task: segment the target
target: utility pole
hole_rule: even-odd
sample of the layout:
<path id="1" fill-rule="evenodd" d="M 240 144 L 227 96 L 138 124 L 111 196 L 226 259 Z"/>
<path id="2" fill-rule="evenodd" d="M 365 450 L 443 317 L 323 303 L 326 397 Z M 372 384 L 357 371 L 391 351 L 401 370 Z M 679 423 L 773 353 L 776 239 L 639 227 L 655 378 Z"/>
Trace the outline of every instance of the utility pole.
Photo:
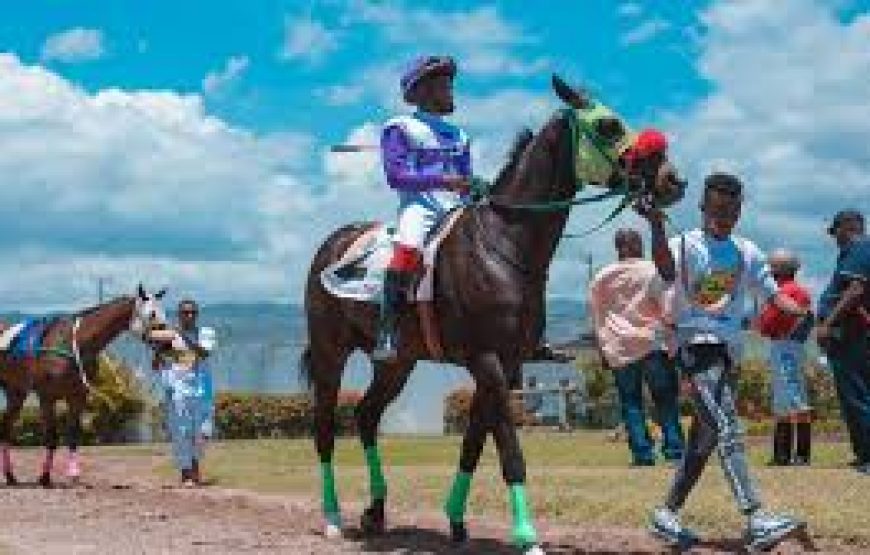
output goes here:
<path id="1" fill-rule="evenodd" d="M 587 292 L 593 278 L 593 258 L 591 253 L 587 253 L 586 261 L 587 269 L 587 283 L 586 281 Z"/>
<path id="2" fill-rule="evenodd" d="M 591 319 L 591 315 L 588 309 L 589 305 L 589 288 L 594 276 L 594 272 L 593 257 L 591 253 L 582 250 L 580 253 L 581 260 L 585 258 L 585 264 L 587 267 L 587 271 L 584 296 L 586 308 L 586 315 L 588 331 L 592 331 Z"/>
<path id="3" fill-rule="evenodd" d="M 98 303 L 101 304 L 104 302 L 105 285 L 111 281 L 109 277 L 101 276 L 96 277 L 97 285 L 97 295 Z"/>

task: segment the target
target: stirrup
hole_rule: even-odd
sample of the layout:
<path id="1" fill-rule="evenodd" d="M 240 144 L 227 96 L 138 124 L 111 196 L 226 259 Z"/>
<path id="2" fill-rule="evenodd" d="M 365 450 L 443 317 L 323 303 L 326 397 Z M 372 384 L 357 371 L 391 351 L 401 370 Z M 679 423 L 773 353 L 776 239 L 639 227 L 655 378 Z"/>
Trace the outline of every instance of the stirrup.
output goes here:
<path id="1" fill-rule="evenodd" d="M 390 337 L 380 338 L 371 353 L 371 357 L 373 361 L 384 362 L 395 360 L 398 356 L 398 347 L 395 335 L 390 335 Z"/>

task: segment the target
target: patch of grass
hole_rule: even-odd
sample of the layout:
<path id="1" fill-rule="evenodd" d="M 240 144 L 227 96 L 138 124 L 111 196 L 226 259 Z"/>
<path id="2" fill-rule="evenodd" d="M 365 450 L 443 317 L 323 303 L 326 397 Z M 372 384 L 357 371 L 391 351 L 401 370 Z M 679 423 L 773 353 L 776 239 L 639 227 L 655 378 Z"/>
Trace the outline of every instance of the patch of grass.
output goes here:
<path id="1" fill-rule="evenodd" d="M 521 436 L 528 467 L 529 492 L 535 515 L 564 524 L 575 523 L 643 527 L 649 510 L 663 498 L 675 470 L 662 464 L 654 468 L 628 468 L 628 450 L 623 442 L 610 442 L 604 432 L 575 432 L 570 434 L 527 432 Z M 768 440 L 753 439 L 750 443 L 750 460 L 765 503 L 770 509 L 790 511 L 808 520 L 813 534 L 851 541 L 870 548 L 870 480 L 844 467 L 850 455 L 846 444 L 817 442 L 814 446 L 814 466 L 809 468 L 769 468 L 763 465 L 769 456 Z M 222 486 L 250 489 L 263 492 L 299 494 L 319 498 L 319 474 L 312 440 L 259 440 L 223 442 L 211 446 L 205 465 L 208 476 L 216 478 Z M 382 454 L 389 487 L 389 506 L 394 510 L 440 510 L 456 467 L 461 441 L 459 437 L 414 437 L 391 436 L 381 439 Z M 685 517 L 702 532 L 730 536 L 738 535 L 743 524 L 714 455 L 708 468 L 685 508 Z M 508 519 L 507 495 L 491 440 L 475 474 L 469 506 L 469 515 Z M 368 498 L 368 476 L 359 442 L 353 439 L 339 439 L 336 448 L 336 476 L 342 501 L 365 502 Z"/>

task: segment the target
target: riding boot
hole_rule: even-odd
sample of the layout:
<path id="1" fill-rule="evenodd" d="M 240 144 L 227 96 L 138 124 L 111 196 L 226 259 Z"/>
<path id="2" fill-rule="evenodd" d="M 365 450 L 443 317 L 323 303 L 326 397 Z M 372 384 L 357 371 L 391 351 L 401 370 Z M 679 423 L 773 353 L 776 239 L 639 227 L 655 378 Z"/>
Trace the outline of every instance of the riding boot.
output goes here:
<path id="1" fill-rule="evenodd" d="M 396 358 L 398 354 L 398 317 L 402 302 L 406 293 L 409 273 L 387 268 L 385 272 L 382 301 L 377 333 L 377 342 L 372 354 L 372 359 L 376 361 L 388 361 Z"/>
<path id="2" fill-rule="evenodd" d="M 804 466 L 805 465 L 809 465 L 811 460 L 811 422 L 799 422 L 797 425 L 797 440 L 796 447 L 795 464 Z"/>
<path id="3" fill-rule="evenodd" d="M 770 465 L 775 466 L 788 466 L 791 462 L 791 457 L 793 434 L 792 424 L 789 422 L 777 421 L 775 426 L 773 442 L 773 456 Z"/>

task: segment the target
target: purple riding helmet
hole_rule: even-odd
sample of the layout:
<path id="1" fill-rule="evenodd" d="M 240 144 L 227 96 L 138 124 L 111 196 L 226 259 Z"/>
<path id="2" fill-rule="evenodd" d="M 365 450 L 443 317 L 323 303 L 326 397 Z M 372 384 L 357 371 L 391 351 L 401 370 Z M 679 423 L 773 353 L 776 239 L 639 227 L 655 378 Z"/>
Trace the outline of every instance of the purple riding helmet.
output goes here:
<path id="1" fill-rule="evenodd" d="M 413 104 L 415 101 L 413 95 L 413 91 L 415 86 L 422 78 L 435 75 L 444 74 L 454 77 L 457 71 L 457 67 L 453 58 L 449 56 L 422 56 L 413 60 L 408 66 L 402 76 L 400 83 L 403 97 L 406 102 Z"/>

